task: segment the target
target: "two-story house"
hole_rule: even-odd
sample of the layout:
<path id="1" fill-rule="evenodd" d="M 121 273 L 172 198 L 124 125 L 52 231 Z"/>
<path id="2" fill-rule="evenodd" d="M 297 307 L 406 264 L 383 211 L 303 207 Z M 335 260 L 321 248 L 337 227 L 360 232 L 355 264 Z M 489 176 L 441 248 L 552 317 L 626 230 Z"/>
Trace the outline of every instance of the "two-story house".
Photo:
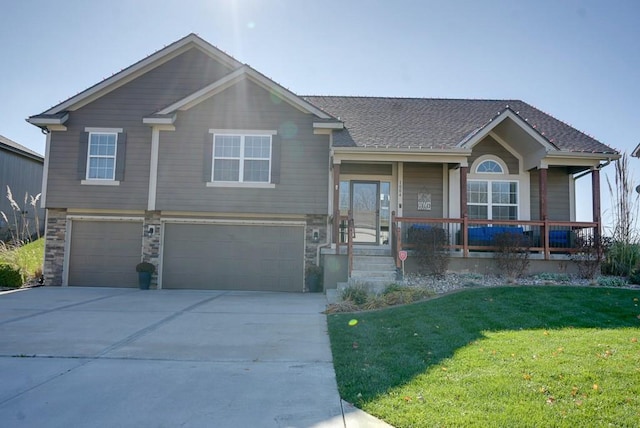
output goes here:
<path id="1" fill-rule="evenodd" d="M 158 266 L 156 281 L 159 288 L 196 288 L 285 291 L 304 291 L 305 266 L 317 263 L 321 253 L 336 255 L 324 267 L 328 277 L 347 276 L 345 243 L 396 251 L 399 240 L 393 224 L 442 220 L 451 231 L 452 250 L 470 258 L 469 232 L 473 218 L 485 227 L 496 221 L 519 222 L 538 237 L 537 247 L 543 259 L 551 258 L 550 220 L 570 230 L 575 219 L 575 174 L 589 172 L 597 189 L 600 166 L 619 155 L 616 151 L 521 101 L 413 99 L 299 96 L 191 34 L 65 101 L 27 120 L 47 132 L 43 202 L 47 210 L 45 277 L 49 285 L 136 286 L 135 265 L 144 259 Z M 594 222 L 586 227 L 599 228 L 599 194 L 594 190 Z M 352 239 L 344 235 L 351 211 Z"/>

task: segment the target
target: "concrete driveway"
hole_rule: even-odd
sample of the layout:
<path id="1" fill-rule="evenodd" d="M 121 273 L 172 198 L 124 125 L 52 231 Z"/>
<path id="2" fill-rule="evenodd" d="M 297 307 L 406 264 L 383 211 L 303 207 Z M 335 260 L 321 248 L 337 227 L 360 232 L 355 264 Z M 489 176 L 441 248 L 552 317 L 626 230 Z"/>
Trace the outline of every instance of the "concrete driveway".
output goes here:
<path id="1" fill-rule="evenodd" d="M 324 315 L 325 299 L 324 295 L 253 292 L 163 290 L 140 291 L 133 289 L 44 287 L 0 294 L 0 422 L 5 427 L 344 427 L 343 407 L 338 394 Z M 354 421 L 350 426 L 368 426 L 366 422 Z"/>

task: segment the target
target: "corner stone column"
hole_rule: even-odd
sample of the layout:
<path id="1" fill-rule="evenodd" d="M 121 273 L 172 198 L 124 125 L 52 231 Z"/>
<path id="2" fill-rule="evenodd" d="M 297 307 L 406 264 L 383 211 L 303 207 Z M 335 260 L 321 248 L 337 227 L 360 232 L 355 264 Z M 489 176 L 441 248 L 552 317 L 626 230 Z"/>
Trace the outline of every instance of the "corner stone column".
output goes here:
<path id="1" fill-rule="evenodd" d="M 47 209 L 46 214 L 45 249 L 45 253 L 43 271 L 45 285 L 56 286 L 61 286 L 63 282 L 63 273 L 65 250 L 65 245 L 67 226 L 66 209 Z"/>
<path id="2" fill-rule="evenodd" d="M 152 263 L 156 268 L 156 272 L 152 275 L 151 286 L 157 288 L 158 282 L 157 283 L 160 255 L 161 225 L 161 218 L 160 211 L 146 211 L 143 229 L 143 244 L 142 261 Z M 148 232 L 153 227 L 153 234 L 150 236 Z"/>

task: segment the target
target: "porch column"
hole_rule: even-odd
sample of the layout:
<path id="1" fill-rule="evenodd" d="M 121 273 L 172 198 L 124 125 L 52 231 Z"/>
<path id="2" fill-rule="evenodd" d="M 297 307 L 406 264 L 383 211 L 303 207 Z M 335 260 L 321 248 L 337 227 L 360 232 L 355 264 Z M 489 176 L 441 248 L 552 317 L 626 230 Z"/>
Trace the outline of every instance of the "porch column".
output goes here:
<path id="1" fill-rule="evenodd" d="M 592 217 L 592 221 L 597 224 L 594 230 L 594 238 L 596 245 L 599 245 L 600 240 L 601 228 L 601 211 L 600 188 L 600 179 L 599 174 L 600 170 L 595 167 L 592 171 L 592 211 L 593 209 Z"/>
<path id="2" fill-rule="evenodd" d="M 550 256 L 548 233 L 548 227 L 547 223 L 548 219 L 548 208 L 547 201 L 548 203 L 547 190 L 547 168 L 538 168 L 539 176 L 539 209 L 540 211 L 539 216 L 543 224 L 540 229 L 540 237 L 543 250 L 544 259 L 548 260 Z"/>
<path id="3" fill-rule="evenodd" d="M 461 233 L 462 237 L 463 253 L 463 257 L 467 258 L 469 253 L 468 244 L 468 218 L 467 195 L 467 186 L 468 166 L 460 166 L 460 216 L 462 219 L 462 226 Z"/>
<path id="4" fill-rule="evenodd" d="M 339 234 L 340 218 L 339 220 L 340 212 L 339 207 L 340 197 L 339 193 L 340 177 L 340 164 L 333 163 L 333 231 L 332 236 L 333 234 L 332 242 L 337 245 L 339 242 Z"/>
<path id="5" fill-rule="evenodd" d="M 461 166 L 460 169 L 460 218 L 466 218 L 468 214 L 467 205 L 467 186 L 468 166 Z"/>

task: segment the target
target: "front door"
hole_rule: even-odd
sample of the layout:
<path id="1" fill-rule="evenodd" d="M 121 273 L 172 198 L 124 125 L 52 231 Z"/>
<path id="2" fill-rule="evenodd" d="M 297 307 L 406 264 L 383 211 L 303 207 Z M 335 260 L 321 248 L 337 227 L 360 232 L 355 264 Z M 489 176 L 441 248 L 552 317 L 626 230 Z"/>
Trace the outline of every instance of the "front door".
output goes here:
<path id="1" fill-rule="evenodd" d="M 380 201 L 379 182 L 365 181 L 351 181 L 351 208 L 354 221 L 355 235 L 353 242 L 360 244 L 368 244 L 377 245 L 379 241 L 380 215 Z"/>

